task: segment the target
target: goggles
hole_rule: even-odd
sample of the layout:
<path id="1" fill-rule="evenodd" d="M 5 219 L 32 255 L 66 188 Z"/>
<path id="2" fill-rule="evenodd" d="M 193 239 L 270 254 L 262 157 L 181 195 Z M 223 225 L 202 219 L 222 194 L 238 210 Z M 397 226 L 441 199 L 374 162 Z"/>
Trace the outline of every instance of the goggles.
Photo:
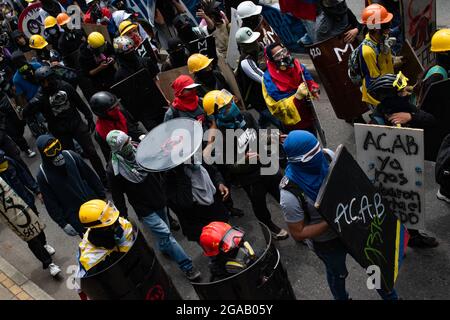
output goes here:
<path id="1" fill-rule="evenodd" d="M 55 139 L 51 144 L 44 149 L 44 154 L 48 157 L 54 157 L 61 152 L 62 148 L 60 141 L 57 139 Z"/>
<path id="2" fill-rule="evenodd" d="M 287 48 L 282 48 L 273 55 L 274 62 L 275 61 L 279 61 L 286 57 L 287 57 L 291 54 L 290 53 Z"/>
<path id="3" fill-rule="evenodd" d="M 310 151 L 303 155 L 302 155 L 295 157 L 289 157 L 287 158 L 288 162 L 295 163 L 305 163 L 310 161 L 322 150 L 320 146 L 320 145 L 319 141 Z"/>
<path id="4" fill-rule="evenodd" d="M 401 71 L 400 71 L 397 76 L 396 80 L 393 83 L 393 87 L 397 88 L 398 91 L 400 91 L 406 87 L 409 79 L 404 75 L 403 75 Z"/>
<path id="5" fill-rule="evenodd" d="M 225 253 L 226 253 L 235 248 L 238 247 L 244 236 L 244 232 L 236 227 L 231 227 L 233 228 L 229 229 L 223 237 L 219 245 L 220 250 Z"/>
<path id="6" fill-rule="evenodd" d="M 108 201 L 97 220 L 88 223 L 84 223 L 84 226 L 88 228 L 93 228 L 106 227 L 111 225 L 115 223 L 119 217 L 119 213 L 117 209 L 111 201 Z"/>

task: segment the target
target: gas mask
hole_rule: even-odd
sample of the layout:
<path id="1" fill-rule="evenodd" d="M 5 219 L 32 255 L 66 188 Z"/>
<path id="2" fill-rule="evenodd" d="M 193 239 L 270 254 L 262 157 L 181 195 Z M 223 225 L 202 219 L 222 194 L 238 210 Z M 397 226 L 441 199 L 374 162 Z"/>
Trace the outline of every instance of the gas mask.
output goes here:
<path id="1" fill-rule="evenodd" d="M 49 30 L 48 28 L 48 33 L 53 36 L 58 34 L 58 30 L 55 28 L 50 28 Z"/>

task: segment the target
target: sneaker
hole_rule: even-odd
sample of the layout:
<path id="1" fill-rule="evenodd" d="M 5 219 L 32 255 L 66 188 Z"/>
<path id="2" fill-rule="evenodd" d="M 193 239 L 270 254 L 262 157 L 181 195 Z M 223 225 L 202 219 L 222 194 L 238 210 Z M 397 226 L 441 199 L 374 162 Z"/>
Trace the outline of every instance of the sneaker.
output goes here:
<path id="1" fill-rule="evenodd" d="M 230 209 L 230 215 L 233 217 L 240 217 L 244 216 L 244 214 L 243 210 L 236 208 L 235 209 L 234 207 Z"/>
<path id="2" fill-rule="evenodd" d="M 195 268 L 194 267 L 184 272 L 186 277 L 188 280 L 192 281 L 200 277 L 201 276 L 201 272 Z"/>
<path id="3" fill-rule="evenodd" d="M 411 237 L 408 243 L 408 246 L 414 248 L 433 248 L 438 246 L 439 244 L 436 238 L 426 235 L 428 234 L 421 233 L 417 233 L 417 235 L 411 236 Z"/>
<path id="4" fill-rule="evenodd" d="M 49 266 L 49 270 L 51 275 L 54 277 L 58 275 L 61 271 L 60 267 L 57 265 L 53 263 L 52 262 Z"/>
<path id="5" fill-rule="evenodd" d="M 45 244 L 44 247 L 48 253 L 50 255 L 54 255 L 55 253 L 55 249 L 51 246 L 47 244 Z"/>
<path id="6" fill-rule="evenodd" d="M 286 230 L 282 229 L 277 233 L 273 232 L 271 232 L 272 234 L 272 238 L 273 236 L 274 240 L 283 240 L 288 238 L 289 236 L 288 232 Z"/>
<path id="7" fill-rule="evenodd" d="M 32 158 L 32 157 L 36 156 L 36 152 L 35 152 L 30 149 L 29 149 L 26 151 L 28 158 Z"/>
<path id="8" fill-rule="evenodd" d="M 450 198 L 449 198 L 441 193 L 441 190 L 439 189 L 436 195 L 436 197 L 440 200 L 444 201 L 450 204 Z"/>

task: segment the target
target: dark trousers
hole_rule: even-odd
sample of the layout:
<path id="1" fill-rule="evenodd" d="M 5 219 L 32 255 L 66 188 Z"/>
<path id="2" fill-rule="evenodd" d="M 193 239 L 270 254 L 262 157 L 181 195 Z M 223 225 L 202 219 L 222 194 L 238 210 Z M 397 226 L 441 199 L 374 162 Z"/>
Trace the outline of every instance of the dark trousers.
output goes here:
<path id="1" fill-rule="evenodd" d="M 69 149 L 75 151 L 73 139 L 77 141 L 82 148 L 84 153 L 91 163 L 93 168 L 96 172 L 100 179 L 105 185 L 106 181 L 106 174 L 104 169 L 103 164 L 96 150 L 92 140 L 91 135 L 87 126 L 83 121 L 72 132 L 63 134 L 55 134 L 60 141 L 62 145 L 63 149 Z"/>
<path id="2" fill-rule="evenodd" d="M 279 203 L 280 199 L 280 195 L 279 184 L 282 177 L 280 173 L 275 174 L 277 175 L 261 175 L 259 179 L 252 184 L 242 186 L 250 199 L 254 213 L 258 220 L 267 225 L 270 230 L 275 232 L 279 232 L 279 229 L 272 221 L 270 212 L 267 207 L 266 196 L 269 193 Z"/>
<path id="3" fill-rule="evenodd" d="M 17 144 L 21 151 L 22 151 L 26 152 L 29 148 L 29 146 L 27 142 L 23 136 L 26 123 L 23 121 L 14 121 L 13 125 L 7 127 L 7 132 L 13 141 Z"/>
<path id="4" fill-rule="evenodd" d="M 44 269 L 48 268 L 48 266 L 52 263 L 52 259 L 50 255 L 44 247 L 46 243 L 46 237 L 44 231 L 40 231 L 42 232 L 37 236 L 31 240 L 27 241 L 28 246 L 37 259 L 41 261 Z"/>
<path id="5" fill-rule="evenodd" d="M 1 145 L 0 144 L 0 149 L 2 149 L 5 153 L 5 154 L 13 159 L 17 162 L 21 164 L 29 173 L 31 175 L 32 175 L 27 165 L 22 159 L 20 155 L 20 151 L 17 146 L 15 142 L 7 135 L 5 135 L 5 136 Z"/>

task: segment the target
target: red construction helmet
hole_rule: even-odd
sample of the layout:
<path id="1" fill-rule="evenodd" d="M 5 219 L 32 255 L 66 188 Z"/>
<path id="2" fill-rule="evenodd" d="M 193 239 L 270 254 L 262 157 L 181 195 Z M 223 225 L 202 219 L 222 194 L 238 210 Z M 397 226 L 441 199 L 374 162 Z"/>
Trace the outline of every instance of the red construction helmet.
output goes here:
<path id="1" fill-rule="evenodd" d="M 206 256 L 217 256 L 221 251 L 225 253 L 239 246 L 245 233 L 238 229 L 233 227 L 226 223 L 222 222 L 212 222 L 206 226 L 202 229 L 202 233 L 200 237 L 200 244 L 203 249 Z"/>

